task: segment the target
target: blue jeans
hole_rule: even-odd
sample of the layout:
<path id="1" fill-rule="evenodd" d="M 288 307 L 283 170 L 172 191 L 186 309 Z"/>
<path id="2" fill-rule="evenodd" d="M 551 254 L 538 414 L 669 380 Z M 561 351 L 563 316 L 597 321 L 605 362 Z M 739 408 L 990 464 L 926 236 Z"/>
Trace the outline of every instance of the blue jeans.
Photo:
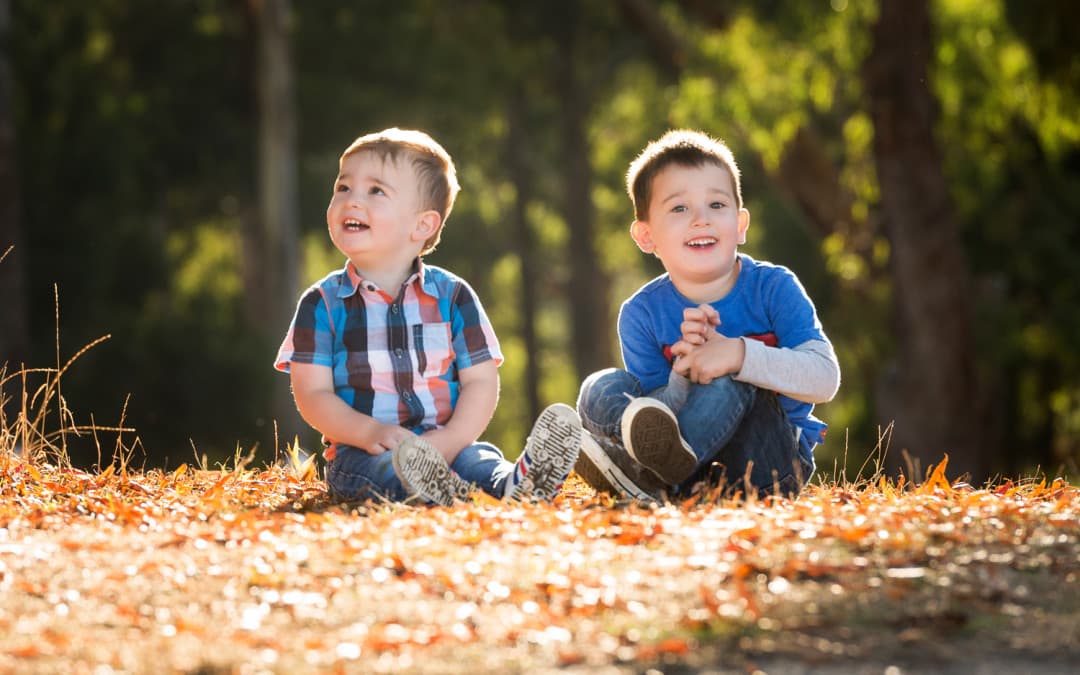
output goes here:
<path id="1" fill-rule="evenodd" d="M 742 487 L 749 466 L 749 483 L 761 496 L 772 495 L 777 488 L 781 494 L 796 495 L 810 478 L 814 466 L 800 454 L 797 429 L 787 417 L 774 393 L 726 376 L 705 384 L 692 384 L 686 402 L 675 412 L 683 438 L 689 443 L 698 460 L 698 468 L 690 478 L 674 488 L 675 494 L 687 494 L 696 483 L 725 484 L 734 488 Z M 623 412 L 633 398 L 656 393 L 663 389 L 646 394 L 635 376 L 626 371 L 612 368 L 600 371 L 589 376 L 582 385 L 577 406 L 585 431 L 621 441 L 621 420 Z"/>
<path id="2" fill-rule="evenodd" d="M 339 446 L 335 458 L 327 463 L 326 480 L 332 495 L 339 499 L 351 500 L 382 499 L 393 501 L 403 501 L 411 496 L 405 489 L 393 468 L 391 451 L 374 456 L 362 449 L 348 446 Z M 502 499 L 505 482 L 515 466 L 505 459 L 499 448 L 487 443 L 476 443 L 463 449 L 451 465 L 452 470 L 467 482 L 472 483 L 485 492 Z"/>

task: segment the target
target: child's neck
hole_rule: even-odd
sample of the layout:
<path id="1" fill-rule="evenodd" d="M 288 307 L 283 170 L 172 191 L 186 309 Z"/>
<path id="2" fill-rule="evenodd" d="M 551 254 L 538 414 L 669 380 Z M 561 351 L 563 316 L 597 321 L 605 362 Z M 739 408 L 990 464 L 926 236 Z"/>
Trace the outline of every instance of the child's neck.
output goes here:
<path id="1" fill-rule="evenodd" d="M 353 260 L 353 264 L 357 271 L 364 280 L 374 283 L 381 290 L 395 297 L 404 283 L 414 273 L 415 258 L 404 266 L 400 264 L 387 265 L 359 264 Z"/>

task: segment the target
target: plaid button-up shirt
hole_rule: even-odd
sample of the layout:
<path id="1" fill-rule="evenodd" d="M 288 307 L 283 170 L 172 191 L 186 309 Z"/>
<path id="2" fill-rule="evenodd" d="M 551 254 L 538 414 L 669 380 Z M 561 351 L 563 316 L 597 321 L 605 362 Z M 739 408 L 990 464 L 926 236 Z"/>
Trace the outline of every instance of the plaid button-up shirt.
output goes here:
<path id="1" fill-rule="evenodd" d="M 351 262 L 312 285 L 301 297 L 292 323 L 276 357 L 275 369 L 288 373 L 291 363 L 305 363 L 331 367 L 336 394 L 356 410 L 379 421 L 421 431 L 441 427 L 450 419 L 459 394 L 459 370 L 494 358 L 499 365 L 503 360 L 498 341 L 475 292 L 464 280 L 443 269 L 418 262 L 416 270 L 394 297 L 361 277 Z M 338 449 L 333 439 L 323 439 L 329 444 L 324 456 L 330 461 Z"/>

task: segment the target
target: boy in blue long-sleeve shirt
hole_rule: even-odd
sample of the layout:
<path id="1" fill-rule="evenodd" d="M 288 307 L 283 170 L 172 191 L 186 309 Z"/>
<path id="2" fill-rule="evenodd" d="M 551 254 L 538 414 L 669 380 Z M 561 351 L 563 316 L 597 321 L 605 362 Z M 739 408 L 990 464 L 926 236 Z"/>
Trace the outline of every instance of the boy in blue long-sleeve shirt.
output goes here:
<path id="1" fill-rule="evenodd" d="M 813 450 L 824 438 L 826 425 L 813 415 L 814 404 L 831 400 L 839 386 L 839 366 L 810 299 L 794 274 L 785 267 L 759 261 L 736 250 L 745 240 L 751 214 L 743 205 L 738 167 L 727 145 L 700 132 L 679 129 L 649 144 L 628 170 L 627 189 L 636 210 L 630 234 L 640 249 L 659 258 L 667 272 L 646 284 L 621 305 L 618 330 L 625 370 L 609 369 L 592 374 L 582 385 L 577 406 L 586 432 L 575 470 L 596 489 L 622 496 L 645 499 L 664 493 L 685 494 L 700 482 L 723 483 L 763 494 L 797 495 L 814 470 Z"/>

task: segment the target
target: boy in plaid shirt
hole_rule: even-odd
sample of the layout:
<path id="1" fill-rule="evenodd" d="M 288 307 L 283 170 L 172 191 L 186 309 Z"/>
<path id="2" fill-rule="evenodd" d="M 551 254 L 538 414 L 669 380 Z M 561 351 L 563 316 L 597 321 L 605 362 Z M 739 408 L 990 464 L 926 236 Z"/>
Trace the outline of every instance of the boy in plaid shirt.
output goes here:
<path id="1" fill-rule="evenodd" d="M 568 405 L 554 404 L 541 413 L 516 464 L 507 461 L 496 446 L 476 441 L 494 414 L 499 391 L 498 366 L 503 362 L 499 344 L 483 308 L 471 287 L 462 279 L 421 259 L 436 247 L 459 188 L 452 159 L 440 145 L 422 131 L 391 129 L 357 138 L 343 153 L 326 217 L 331 241 L 348 259 L 344 268 L 323 278 L 303 294 L 274 366 L 290 374 L 294 398 L 301 416 L 325 437 L 326 479 L 333 495 L 348 499 L 383 498 L 401 502 L 415 496 L 444 506 L 465 498 L 473 486 L 499 498 L 553 498 L 576 461 L 582 431 L 576 414 Z"/>

